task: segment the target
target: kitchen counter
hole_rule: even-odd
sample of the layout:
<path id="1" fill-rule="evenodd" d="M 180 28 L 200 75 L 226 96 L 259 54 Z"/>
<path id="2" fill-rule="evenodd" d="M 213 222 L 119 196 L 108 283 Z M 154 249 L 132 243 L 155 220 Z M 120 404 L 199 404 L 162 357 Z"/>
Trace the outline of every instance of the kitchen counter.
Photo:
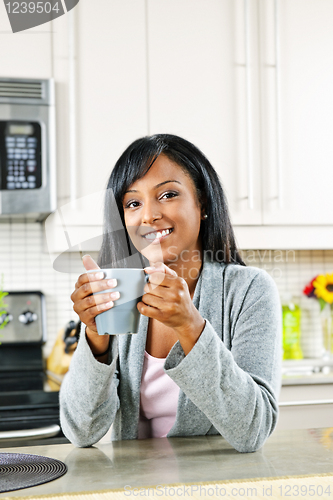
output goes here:
<path id="1" fill-rule="evenodd" d="M 78 448 L 69 444 L 1 449 L 1 453 L 31 453 L 56 458 L 67 464 L 68 468 L 67 474 L 57 480 L 34 487 L 1 494 L 0 498 L 9 497 L 85 491 L 98 491 L 108 489 L 123 489 L 126 484 L 130 488 L 165 484 L 208 482 L 260 478 L 275 478 L 283 476 L 301 476 L 333 473 L 333 428 L 288 430 L 275 431 L 260 450 L 254 453 L 240 453 L 235 450 L 220 436 L 204 436 L 181 438 L 169 438 L 119 441 L 105 444 L 100 443 L 91 448 Z"/>

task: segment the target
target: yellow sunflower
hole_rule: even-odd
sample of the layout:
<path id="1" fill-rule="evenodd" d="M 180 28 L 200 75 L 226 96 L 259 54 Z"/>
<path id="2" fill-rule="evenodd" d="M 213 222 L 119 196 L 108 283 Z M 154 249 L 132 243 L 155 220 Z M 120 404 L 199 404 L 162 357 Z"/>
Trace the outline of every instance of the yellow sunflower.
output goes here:
<path id="1" fill-rule="evenodd" d="M 332 305 L 333 301 L 333 272 L 332 274 L 320 275 L 318 275 L 313 283 L 314 288 L 314 292 L 317 297 L 322 299 L 326 302 Z"/>

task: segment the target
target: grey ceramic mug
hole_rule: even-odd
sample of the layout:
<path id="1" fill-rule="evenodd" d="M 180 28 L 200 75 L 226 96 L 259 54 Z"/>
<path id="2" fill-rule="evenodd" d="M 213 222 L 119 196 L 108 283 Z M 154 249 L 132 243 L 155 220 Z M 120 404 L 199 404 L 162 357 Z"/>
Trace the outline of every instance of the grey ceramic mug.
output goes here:
<path id="1" fill-rule="evenodd" d="M 149 280 L 149 275 L 145 273 L 143 269 L 133 268 L 112 268 L 108 269 L 97 269 L 86 271 L 88 273 L 104 272 L 104 279 L 111 279 L 113 278 L 117 280 L 117 287 L 94 293 L 95 294 L 119 291 L 121 297 L 114 301 L 113 307 L 98 314 L 95 318 L 98 334 L 103 335 L 108 334 L 112 335 L 119 334 L 133 334 L 138 333 L 139 326 L 140 314 L 136 306 L 141 300 L 144 293 L 144 284 Z"/>

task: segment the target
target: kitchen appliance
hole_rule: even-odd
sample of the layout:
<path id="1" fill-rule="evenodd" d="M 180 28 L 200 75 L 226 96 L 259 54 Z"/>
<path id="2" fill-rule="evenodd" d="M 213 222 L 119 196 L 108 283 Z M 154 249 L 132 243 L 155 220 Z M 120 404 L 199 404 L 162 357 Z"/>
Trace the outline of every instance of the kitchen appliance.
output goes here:
<path id="1" fill-rule="evenodd" d="M 45 373 L 42 347 L 46 339 L 45 297 L 40 291 L 30 291 L 28 292 L 9 292 L 3 301 L 8 305 L 7 310 L 0 318 L 1 323 L 8 321 L 0 333 L 0 447 L 5 447 L 23 444 L 39 444 L 49 442 L 56 444 L 62 442 L 68 442 L 61 432 L 59 416 L 59 393 L 44 390 L 46 377 Z"/>
<path id="2" fill-rule="evenodd" d="M 34 79 L 0 78 L 0 221 L 23 219 L 34 221 L 43 221 L 56 207 L 55 137 L 55 110 L 54 83 L 53 79 L 44 80 Z"/>

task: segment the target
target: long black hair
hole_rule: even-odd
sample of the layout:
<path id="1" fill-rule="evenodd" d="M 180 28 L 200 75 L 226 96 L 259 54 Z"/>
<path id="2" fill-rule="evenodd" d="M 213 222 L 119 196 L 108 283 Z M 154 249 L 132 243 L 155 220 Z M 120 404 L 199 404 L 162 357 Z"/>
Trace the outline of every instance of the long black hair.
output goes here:
<path id="1" fill-rule="evenodd" d="M 200 206 L 204 207 L 207 218 L 202 221 L 199 235 L 201 239 L 203 252 L 213 261 L 238 264 L 246 266 L 239 254 L 236 244 L 234 232 L 231 224 L 227 201 L 222 185 L 217 173 L 208 160 L 200 150 L 190 142 L 178 136 L 167 134 L 158 134 L 137 139 L 127 148 L 117 161 L 108 181 L 105 198 L 104 215 L 104 231 L 102 244 L 99 254 L 98 263 L 100 267 L 144 267 L 150 263 L 143 255 L 138 252 L 131 241 L 125 226 L 123 203 L 124 194 L 134 182 L 143 177 L 151 167 L 158 156 L 162 153 L 181 167 L 185 174 L 189 175 L 193 180 Z"/>

